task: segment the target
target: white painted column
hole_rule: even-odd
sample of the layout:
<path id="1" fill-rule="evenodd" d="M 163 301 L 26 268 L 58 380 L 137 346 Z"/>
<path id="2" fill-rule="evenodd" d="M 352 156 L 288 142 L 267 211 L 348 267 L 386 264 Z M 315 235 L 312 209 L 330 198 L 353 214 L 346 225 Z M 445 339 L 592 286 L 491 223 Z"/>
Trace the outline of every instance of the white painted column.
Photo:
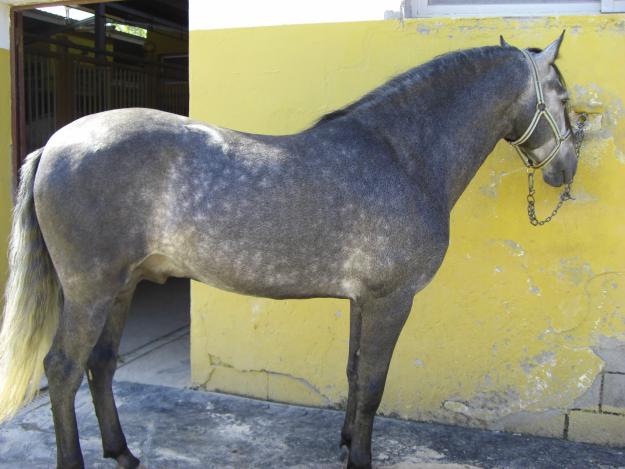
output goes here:
<path id="1" fill-rule="evenodd" d="M 400 9 L 401 0 L 264 0 L 210 0 L 189 0 L 189 23 L 190 30 L 201 30 L 280 25 L 379 20 L 391 17 L 397 17 Z"/>
<path id="2" fill-rule="evenodd" d="M 4 3 L 0 3 L 0 49 L 9 49 L 10 45 L 10 7 Z"/>

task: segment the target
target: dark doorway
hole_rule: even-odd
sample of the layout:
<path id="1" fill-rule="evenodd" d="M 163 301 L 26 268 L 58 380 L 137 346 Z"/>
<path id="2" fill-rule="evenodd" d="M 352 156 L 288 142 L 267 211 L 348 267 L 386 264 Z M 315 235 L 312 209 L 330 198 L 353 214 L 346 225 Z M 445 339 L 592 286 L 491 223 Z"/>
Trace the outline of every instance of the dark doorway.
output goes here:
<path id="1" fill-rule="evenodd" d="M 173 0 L 130 0 L 117 2 L 78 4 L 42 7 L 20 10 L 13 13 L 21 17 L 15 24 L 20 26 L 21 41 L 16 70 L 21 73 L 22 90 L 16 111 L 19 115 L 16 142 L 22 142 L 17 159 L 18 166 L 26 154 L 44 145 L 52 133 L 68 123 L 85 115 L 111 109 L 130 107 L 149 107 L 188 116 L 189 89 L 188 84 L 188 2 Z"/>
<path id="2" fill-rule="evenodd" d="M 12 65 L 13 69 L 13 132 L 15 173 L 28 153 L 43 146 L 55 131 L 72 121 L 86 115 L 117 108 L 134 107 L 153 108 L 188 116 L 189 102 L 188 58 L 188 0 L 129 0 L 98 3 L 90 2 L 80 3 L 68 1 L 66 5 L 17 7 L 13 11 Z M 189 385 L 183 381 L 189 373 L 189 332 L 190 286 L 187 279 L 171 279 L 162 286 L 144 281 L 138 286 L 121 346 L 120 377 L 126 379 L 174 385 Z M 167 357 L 154 357 L 154 353 L 170 353 Z M 150 375 L 149 367 L 156 367 Z"/>

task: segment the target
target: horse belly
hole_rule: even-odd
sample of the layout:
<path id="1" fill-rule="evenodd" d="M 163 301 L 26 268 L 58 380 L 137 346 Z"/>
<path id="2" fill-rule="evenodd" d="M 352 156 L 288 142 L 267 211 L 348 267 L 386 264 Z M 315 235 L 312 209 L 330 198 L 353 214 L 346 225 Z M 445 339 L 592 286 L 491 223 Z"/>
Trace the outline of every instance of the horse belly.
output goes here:
<path id="1" fill-rule="evenodd" d="M 295 189 L 284 181 L 280 190 L 277 175 L 261 174 L 255 178 L 250 175 L 243 177 L 233 168 L 226 172 L 230 176 L 225 176 L 223 167 L 218 175 L 206 171 L 183 191 L 177 186 L 174 206 L 169 209 L 169 222 L 164 224 L 159 243 L 170 256 L 185 266 L 187 276 L 223 289 L 251 295 L 281 298 L 325 296 L 344 296 L 343 247 L 344 238 L 341 234 L 341 227 L 332 221 L 337 215 L 329 213 L 327 205 L 322 201 L 314 202 L 310 195 L 297 195 Z"/>
<path id="2" fill-rule="evenodd" d="M 186 229 L 186 242 L 171 246 L 171 257 L 185 266 L 189 277 L 219 288 L 245 294 L 276 298 L 290 298 L 324 296 L 345 296 L 340 248 L 337 242 L 326 241 L 325 246 L 298 235 L 296 231 L 283 226 L 284 232 L 272 225 L 272 220 L 268 219 L 263 223 L 256 223 L 254 216 L 244 220 L 235 216 L 225 219 L 221 216 L 212 216 L 209 211 L 202 219 L 206 223 L 196 222 Z"/>
<path id="3" fill-rule="evenodd" d="M 394 236 L 401 236 L 400 229 L 387 228 L 392 234 L 361 233 L 350 225 L 336 222 L 341 218 L 341 210 L 325 217 L 318 213 L 314 216 L 303 210 L 294 212 L 281 205 L 268 209 L 261 203 L 245 203 L 233 210 L 232 202 L 213 202 L 218 206 L 203 211 L 201 216 L 186 215 L 185 219 L 194 221 L 178 232 L 184 233 L 183 239 L 170 246 L 172 258 L 180 260 L 187 270 L 187 276 L 222 289 L 250 295 L 277 298 L 335 297 L 356 298 L 366 290 L 375 290 L 380 293 L 390 288 L 403 276 L 409 275 L 415 266 L 412 260 L 419 249 L 410 249 L 408 242 L 400 242 Z M 379 227 L 384 225 L 369 218 L 365 222 Z M 232 209 L 225 212 L 218 209 L 224 203 Z"/>

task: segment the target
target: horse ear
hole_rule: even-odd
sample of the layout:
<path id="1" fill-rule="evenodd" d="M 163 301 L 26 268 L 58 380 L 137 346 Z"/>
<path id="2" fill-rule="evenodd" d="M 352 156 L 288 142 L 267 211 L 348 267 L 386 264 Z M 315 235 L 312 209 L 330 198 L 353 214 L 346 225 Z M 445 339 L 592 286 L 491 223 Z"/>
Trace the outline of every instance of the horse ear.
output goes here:
<path id="1" fill-rule="evenodd" d="M 500 46 L 503 47 L 511 47 L 505 40 L 503 37 L 503 35 L 500 35 Z"/>
<path id="2" fill-rule="evenodd" d="M 554 41 L 541 52 L 538 56 L 541 62 L 548 64 L 553 64 L 557 58 L 560 47 L 564 37 L 565 31 L 564 29 L 559 38 Z"/>

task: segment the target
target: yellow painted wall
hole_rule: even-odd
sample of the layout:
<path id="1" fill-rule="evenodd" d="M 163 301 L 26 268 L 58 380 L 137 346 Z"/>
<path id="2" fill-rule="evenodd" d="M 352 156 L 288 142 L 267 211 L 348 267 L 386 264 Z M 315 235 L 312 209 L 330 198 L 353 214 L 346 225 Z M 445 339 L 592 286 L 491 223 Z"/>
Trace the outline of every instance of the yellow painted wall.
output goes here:
<path id="1" fill-rule="evenodd" d="M 147 42 L 152 44 L 154 47 L 154 53 L 157 57 L 161 55 L 165 55 L 188 54 L 188 38 L 172 32 L 163 33 L 158 31 L 148 31 Z"/>
<path id="2" fill-rule="evenodd" d="M 413 310 L 396 348 L 380 412 L 407 417 L 561 436 L 566 425 L 569 435 L 589 433 L 567 426 L 587 421 L 585 410 L 598 410 L 601 371 L 625 372 L 625 101 L 625 15 L 521 19 L 432 19 L 309 25 L 190 32 L 191 115 L 195 118 L 244 131 L 274 134 L 293 133 L 310 125 L 318 116 L 353 100 L 398 73 L 450 50 L 497 44 L 501 33 L 512 45 L 545 47 L 566 27 L 567 33 L 558 62 L 569 84 L 574 108 L 594 112 L 573 192 L 577 200 L 567 204 L 553 223 L 540 229 L 529 226 L 525 209 L 526 179 L 524 168 L 510 147 L 502 142 L 484 164 L 452 212 L 450 249 L 434 281 L 415 298 Z M 325 406 L 341 406 L 346 398 L 346 366 L 349 302 L 331 299 L 276 301 L 240 296 L 195 283 L 192 287 L 192 373 L 194 384 L 210 389 L 280 401 Z M 539 213 L 546 214 L 556 203 L 559 191 L 539 183 Z M 613 374 L 605 376 L 625 390 Z M 615 400 L 612 411 L 624 413 Z M 603 410 L 609 407 L 604 389 Z"/>
<path id="3" fill-rule="evenodd" d="M 4 253 L 0 256 L 0 285 L 4 285 L 7 277 L 7 251 L 10 226 L 12 203 L 11 193 L 12 189 L 11 145 L 11 124 L 10 117 L 11 113 L 10 86 L 10 55 L 8 50 L 0 48 L 0 253 Z M 3 300 L 0 299 L 0 306 Z"/>

